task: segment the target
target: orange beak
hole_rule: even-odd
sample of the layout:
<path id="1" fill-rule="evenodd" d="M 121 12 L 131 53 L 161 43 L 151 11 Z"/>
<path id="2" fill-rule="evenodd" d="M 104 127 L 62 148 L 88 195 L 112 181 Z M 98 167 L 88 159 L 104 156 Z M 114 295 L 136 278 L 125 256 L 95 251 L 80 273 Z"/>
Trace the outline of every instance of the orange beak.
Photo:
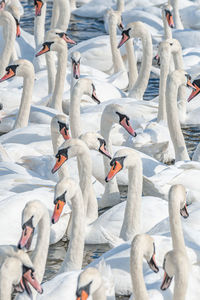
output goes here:
<path id="1" fill-rule="evenodd" d="M 129 38 L 129 36 L 124 33 L 122 33 L 122 38 L 119 44 L 118 43 L 118 48 L 120 48 Z"/>
<path id="2" fill-rule="evenodd" d="M 15 75 L 14 71 L 10 68 L 8 72 L 0 79 L 0 82 L 2 82 L 6 80 L 15 76 Z"/>
<path id="3" fill-rule="evenodd" d="M 129 120 L 125 119 L 127 118 L 125 116 L 120 123 L 120 125 L 124 127 L 128 133 L 134 137 L 138 136 L 137 135 L 136 133 L 130 124 Z"/>
<path id="4" fill-rule="evenodd" d="M 167 12 L 167 16 L 166 16 L 169 27 L 174 28 L 174 25 L 173 16 L 168 13 Z"/>
<path id="5" fill-rule="evenodd" d="M 77 300 L 87 300 L 89 296 L 86 291 L 82 290 L 81 293 L 81 297 L 77 297 Z"/>
<path id="6" fill-rule="evenodd" d="M 195 91 L 196 89 L 196 88 L 191 82 L 189 78 L 187 81 L 187 86 L 193 88 Z"/>
<path id="7" fill-rule="evenodd" d="M 32 270 L 28 270 L 24 275 L 23 273 L 23 279 L 24 277 L 25 281 L 29 282 L 36 291 L 41 294 L 43 293 L 43 290 L 41 286 L 37 280 L 34 275 L 34 273 L 32 273 Z"/>
<path id="8" fill-rule="evenodd" d="M 104 144 L 103 143 L 99 149 L 100 152 L 110 159 L 112 158 L 110 154 L 105 148 Z"/>
<path id="9" fill-rule="evenodd" d="M 56 162 L 55 166 L 53 167 L 52 171 L 53 175 L 63 164 L 67 159 L 64 155 L 60 155 Z"/>
<path id="10" fill-rule="evenodd" d="M 50 50 L 47 45 L 44 45 L 43 49 L 38 52 L 35 56 L 37 57 L 43 54 L 49 52 L 47 51 L 51 51 Z"/>
<path id="11" fill-rule="evenodd" d="M 34 230 L 32 227 L 28 226 L 26 226 L 24 230 L 23 229 L 22 234 L 20 240 L 18 244 L 18 248 L 21 249 L 25 247 L 27 248 L 25 249 L 29 249 L 31 244 Z"/>
<path id="12" fill-rule="evenodd" d="M 113 165 L 106 178 L 105 179 L 106 182 L 109 182 L 122 168 L 122 166 L 117 160 L 114 165 Z"/>
<path id="13" fill-rule="evenodd" d="M 41 1 L 36 1 L 35 4 L 36 2 L 35 7 L 35 16 L 41 16 L 41 11 L 43 4 Z"/>
<path id="14" fill-rule="evenodd" d="M 76 42 L 68 37 L 68 35 L 67 37 L 65 33 L 62 38 L 66 41 L 64 42 L 71 44 L 76 45 Z"/>
<path id="15" fill-rule="evenodd" d="M 65 204 L 65 202 L 64 201 L 58 200 L 58 201 L 55 205 L 53 214 L 52 218 L 52 222 L 54 225 L 57 221 L 58 222 L 59 219 L 62 212 L 63 208 Z"/>
<path id="16" fill-rule="evenodd" d="M 60 132 L 65 140 L 69 140 L 71 138 L 69 133 L 69 129 L 68 131 L 64 126 L 60 131 Z"/>
<path id="17" fill-rule="evenodd" d="M 195 91 L 194 89 L 187 100 L 189 102 L 196 96 L 199 94 L 200 90 L 200 88 L 195 84 L 193 84 L 193 85 L 195 89 Z"/>
<path id="18" fill-rule="evenodd" d="M 20 37 L 21 33 L 20 26 L 19 23 L 16 27 L 16 36 L 19 37 Z"/>

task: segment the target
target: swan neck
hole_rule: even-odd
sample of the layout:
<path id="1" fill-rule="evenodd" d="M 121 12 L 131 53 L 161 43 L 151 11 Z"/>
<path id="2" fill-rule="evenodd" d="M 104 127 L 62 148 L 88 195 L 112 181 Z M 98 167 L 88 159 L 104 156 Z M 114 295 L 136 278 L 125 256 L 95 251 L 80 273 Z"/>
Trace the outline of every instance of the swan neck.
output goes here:
<path id="1" fill-rule="evenodd" d="M 125 44 L 127 56 L 128 58 L 129 78 L 129 92 L 132 89 L 138 77 L 137 62 L 135 55 L 133 44 L 133 40 L 131 39 L 129 39 Z"/>
<path id="2" fill-rule="evenodd" d="M 60 29 L 66 32 L 69 24 L 70 14 L 70 7 L 69 0 L 58 0 L 53 2 L 53 9 L 51 21 L 51 29 L 56 28 Z"/>
<path id="3" fill-rule="evenodd" d="M 6 277 L 1 274 L 0 283 L 0 299 L 3 300 L 11 300 L 12 288 L 12 282 L 11 278 L 8 277 L 10 276 L 6 276 Z"/>
<path id="4" fill-rule="evenodd" d="M 143 49 L 143 56 L 139 74 L 134 86 L 133 87 L 129 92 L 129 96 L 138 99 L 142 99 L 145 91 L 147 87 L 150 75 L 152 63 L 152 41 L 150 33 L 148 31 L 144 32 L 144 30 L 141 36 Z"/>
<path id="5" fill-rule="evenodd" d="M 3 27 L 3 32 L 6 28 L 6 34 L 4 35 L 5 41 L 3 51 L 1 54 L 0 61 L 0 76 L 1 78 L 4 74 L 5 72 L 5 69 L 8 65 L 11 58 L 11 56 L 15 48 L 15 41 L 16 29 L 16 25 L 14 19 L 10 13 L 6 11 L 0 11 L 0 25 L 4 26 Z"/>
<path id="6" fill-rule="evenodd" d="M 59 271 L 59 273 L 67 272 L 75 270 L 79 270 L 82 268 L 83 254 L 84 249 L 85 229 L 85 217 L 83 213 L 84 208 L 83 203 L 83 198 L 80 189 L 78 189 L 75 196 L 71 199 L 72 207 L 72 228 L 71 237 L 68 250 L 67 251 L 64 261 Z"/>
<path id="7" fill-rule="evenodd" d="M 166 95 L 166 103 L 167 117 L 168 125 L 175 152 L 175 155 L 176 161 L 189 160 L 189 156 L 186 147 L 183 135 L 181 129 L 179 118 L 177 103 L 178 89 L 179 88 L 177 82 L 171 77 L 170 76 L 167 82 Z"/>
<path id="8" fill-rule="evenodd" d="M 84 92 L 83 91 L 80 87 L 76 85 L 73 90 L 73 91 L 70 103 L 70 109 L 69 116 L 70 124 L 71 134 L 73 138 L 78 138 L 81 134 L 81 127 L 80 108 L 80 102 Z"/>
<path id="9" fill-rule="evenodd" d="M 146 288 L 143 275 L 143 249 L 141 245 L 142 244 L 137 243 L 133 246 L 135 247 L 131 247 L 130 265 L 130 269 L 132 281 L 132 286 L 135 299 L 140 300 L 149 300 L 149 299 Z"/>
<path id="10" fill-rule="evenodd" d="M 117 24 L 115 23 L 111 20 L 109 20 L 109 32 L 111 48 L 113 62 L 114 68 L 114 73 L 116 73 L 120 71 L 126 71 L 121 55 L 120 51 L 117 47 Z"/>
<path id="11" fill-rule="evenodd" d="M 50 107 L 54 108 L 54 109 L 58 110 L 59 113 L 62 113 L 62 101 L 64 89 L 65 80 L 66 76 L 67 66 L 67 45 L 65 48 L 58 52 L 58 63 L 56 77 L 55 86 L 50 104 Z"/>
<path id="12" fill-rule="evenodd" d="M 162 52 L 161 50 L 160 59 L 161 63 L 160 70 L 160 74 L 159 93 L 159 103 L 157 120 L 158 122 L 163 121 L 167 121 L 166 108 L 166 97 L 165 95 L 166 91 L 167 77 L 169 73 L 169 69 L 171 58 L 171 52 L 168 46 L 165 50 L 164 48 Z"/>
<path id="13" fill-rule="evenodd" d="M 41 46 L 44 41 L 45 30 L 45 26 L 46 8 L 46 3 L 45 1 L 41 10 L 41 15 L 34 18 L 34 36 L 36 48 L 37 49 Z"/>
<path id="14" fill-rule="evenodd" d="M 176 70 L 180 69 L 184 70 L 183 58 L 182 56 L 181 45 L 177 52 L 173 53 L 173 57 L 175 68 Z M 186 108 L 187 104 L 186 97 L 187 99 L 186 92 L 186 86 L 182 85 L 179 87 L 178 94 L 178 100 L 184 100 L 183 114 L 186 116 Z"/>
<path id="15" fill-rule="evenodd" d="M 178 299 L 185 300 L 186 298 L 187 291 L 188 285 L 189 276 L 188 265 L 185 269 L 184 267 L 184 273 L 181 267 L 181 270 L 176 270 L 175 278 L 175 282 L 174 291 L 173 300 L 180 300 Z"/>
<path id="16" fill-rule="evenodd" d="M 51 52 L 49 52 L 45 54 L 46 63 L 47 67 L 48 81 L 48 94 L 52 94 L 55 86 L 56 71 L 55 60 L 55 53 Z"/>
<path id="17" fill-rule="evenodd" d="M 32 261 L 36 272 L 36 276 L 39 282 L 41 282 L 43 278 L 45 270 L 45 268 L 48 252 L 50 237 L 50 222 L 48 210 L 46 209 L 43 214 L 43 215 L 38 224 L 38 233 L 36 246 L 34 251 L 33 252 L 32 257 Z"/>
<path id="18" fill-rule="evenodd" d="M 164 10 L 162 16 L 163 19 L 164 31 L 164 38 L 165 40 L 170 39 L 172 39 L 172 31 L 169 25 L 168 24 L 165 14 Z"/>
<path id="19" fill-rule="evenodd" d="M 124 0 L 118 0 L 117 3 L 117 11 L 124 12 Z"/>
<path id="20" fill-rule="evenodd" d="M 14 129 L 19 128 L 25 127 L 29 124 L 28 123 L 30 112 L 32 97 L 33 90 L 34 84 L 34 77 L 35 75 L 33 70 L 31 71 L 30 69 L 30 72 L 24 77 L 23 88 L 22 96 L 18 114 L 14 125 Z"/>
<path id="21" fill-rule="evenodd" d="M 173 14 L 175 26 L 176 29 L 182 29 L 180 30 L 184 29 L 180 16 L 179 11 L 178 2 L 179 1 L 175 0 L 170 1 L 172 2 L 171 4 L 173 8 Z"/>
<path id="22" fill-rule="evenodd" d="M 184 239 L 182 227 L 180 212 L 180 203 L 179 199 L 176 199 L 180 196 L 174 196 L 171 195 L 170 199 L 169 197 L 169 212 L 170 228 L 172 239 L 173 249 L 176 251 L 182 251 L 186 252 L 185 244 Z"/>
<path id="23" fill-rule="evenodd" d="M 129 167 L 128 170 L 128 177 L 129 181 L 128 186 L 128 193 L 126 205 L 123 222 L 120 234 L 121 239 L 122 238 L 126 241 L 131 239 L 132 240 L 134 236 L 140 232 L 141 207 L 142 184 L 142 164 L 140 159 L 138 159 L 134 166 Z"/>

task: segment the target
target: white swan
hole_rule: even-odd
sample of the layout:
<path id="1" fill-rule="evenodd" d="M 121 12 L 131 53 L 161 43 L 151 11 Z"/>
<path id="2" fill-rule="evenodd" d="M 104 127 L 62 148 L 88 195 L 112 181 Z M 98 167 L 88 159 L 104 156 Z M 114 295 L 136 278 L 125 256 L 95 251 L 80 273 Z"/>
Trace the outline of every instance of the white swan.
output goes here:
<path id="1" fill-rule="evenodd" d="M 165 273 L 163 281 L 161 287 L 162 290 L 166 290 L 171 283 L 173 276 L 175 276 L 175 281 L 173 297 L 174 300 L 179 299 L 191 299 L 189 298 L 195 299 L 196 293 L 193 289 L 200 275 L 200 271 L 199 266 L 194 266 L 191 268 L 185 245 L 183 232 L 181 226 L 180 218 L 176 211 L 180 209 L 179 204 L 176 199 L 185 192 L 183 186 L 179 185 L 175 185 L 170 189 L 169 198 L 169 208 L 170 216 L 169 214 L 170 222 L 170 229 L 172 237 L 173 246 L 173 250 L 167 252 L 164 259 L 163 266 Z M 190 272 L 193 276 L 190 279 L 189 276 Z"/>
<path id="2" fill-rule="evenodd" d="M 156 253 L 155 245 L 154 241 L 152 237 L 146 234 L 139 234 L 134 237 L 134 238 L 131 244 L 130 263 L 130 272 L 132 281 L 133 293 L 135 299 L 140 300 L 148 300 L 149 298 L 146 288 L 145 284 L 142 270 L 143 258 L 145 258 L 150 268 L 156 273 L 160 270 L 159 269 L 156 264 L 155 257 L 155 251 Z"/>
<path id="3" fill-rule="evenodd" d="M 10 13 L 6 11 L 2 10 L 0 12 L 0 25 L 4 27 L 3 31 L 4 29 L 4 32 L 6 27 L 6 32 L 4 36 L 6 39 L 4 45 L 3 52 L 1 53 L 0 66 L 0 76 L 2 76 L 7 65 L 8 65 L 11 58 L 12 52 L 13 54 L 14 44 L 15 39 L 16 25 L 14 19 Z"/>
<path id="4" fill-rule="evenodd" d="M 126 27 L 126 28 L 122 33 L 122 38 L 118 46 L 119 47 L 121 47 L 128 39 L 137 37 L 141 38 L 143 47 L 143 57 L 141 66 L 139 74 L 137 79 L 135 83 L 131 89 L 129 91 L 129 97 L 135 98 L 139 100 L 143 98 L 143 95 L 147 87 L 151 69 L 152 63 L 152 41 L 151 36 L 149 32 L 144 23 L 138 21 L 138 22 L 129 23 Z"/>
<path id="5" fill-rule="evenodd" d="M 40 233 L 38 235 L 38 239 L 37 246 L 34 252 L 34 257 L 33 261 L 34 267 L 38 277 L 42 280 L 46 262 L 46 258 L 48 253 L 49 228 L 50 230 L 49 221 L 49 215 L 47 210 L 44 205 L 41 204 L 40 201 L 33 201 L 28 203 L 24 210 L 22 220 L 22 229 L 23 229 L 21 238 L 19 242 L 19 247 L 21 248 L 30 245 L 31 241 L 31 237 L 33 233 L 35 226 L 39 226 Z M 59 273 L 75 270 L 79 270 L 82 266 L 84 243 L 84 234 L 85 218 L 83 212 L 84 208 L 83 204 L 83 200 L 80 188 L 72 179 L 68 178 L 65 182 L 67 193 L 67 200 L 71 201 L 72 209 L 72 234 L 73 238 L 71 239 L 65 259 L 59 271 Z M 16 299 L 26 299 L 26 295 L 21 295 Z M 78 225 L 76 221 L 77 217 L 79 220 Z"/>
<path id="6" fill-rule="evenodd" d="M 27 283 L 28 282 L 40 293 L 42 293 L 42 289 L 39 284 L 36 278 L 35 277 L 33 266 L 29 258 L 29 263 L 27 264 L 28 259 L 26 257 L 26 263 L 22 263 L 24 262 L 16 256 L 10 257 L 8 256 L 4 261 L 1 266 L 0 271 L 0 296 L 2 300 L 10 300 L 13 287 L 14 286 L 16 286 L 16 290 L 19 291 L 23 291 L 25 288 L 27 292 L 31 297 L 30 290 L 30 289 Z M 25 252 L 24 255 L 28 256 Z"/>
<path id="7" fill-rule="evenodd" d="M 58 110 L 58 112 L 62 113 L 62 100 L 64 88 L 67 64 L 67 46 L 65 41 L 59 37 L 57 37 L 50 39 L 52 40 L 44 43 L 43 44 L 43 49 L 39 51 L 35 56 L 39 56 L 49 51 L 54 51 L 58 52 L 59 56 L 58 57 L 58 62 L 56 78 L 55 86 L 52 97 L 50 101 L 49 106 L 53 108 Z"/>

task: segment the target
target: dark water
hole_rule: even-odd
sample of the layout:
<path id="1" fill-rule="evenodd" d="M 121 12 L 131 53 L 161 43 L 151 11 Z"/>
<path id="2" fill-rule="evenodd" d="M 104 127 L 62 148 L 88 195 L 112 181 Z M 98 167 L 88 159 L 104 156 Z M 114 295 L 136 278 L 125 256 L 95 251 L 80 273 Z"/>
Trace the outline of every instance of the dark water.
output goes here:
<path id="1" fill-rule="evenodd" d="M 103 22 L 95 19 L 87 18 L 74 17 L 72 14 L 68 31 L 69 36 L 77 42 L 78 42 L 101 35 L 105 33 L 104 29 Z M 54 245 L 50 246 L 46 270 L 44 280 L 45 281 L 53 277 L 57 272 L 64 258 L 66 251 L 68 243 L 65 238 Z M 21 1 L 24 8 L 25 13 L 20 22 L 23 29 L 33 34 L 34 14 L 33 0 L 29 1 Z M 191 156 L 196 147 L 200 140 L 200 126 L 195 126 L 191 127 L 184 127 L 183 131 L 188 149 Z M 84 259 L 83 266 L 85 266 L 93 260 L 109 249 L 107 245 L 86 245 L 84 252 Z M 151 78 L 145 95 L 145 100 L 149 100 L 153 98 L 158 95 L 159 84 L 159 80 L 155 78 Z M 46 29 L 49 29 L 50 23 L 52 3 L 48 1 L 47 4 L 46 25 Z M 124 198 L 127 189 L 126 186 L 122 192 Z M 125 297 L 119 297 L 118 299 L 124 300 L 129 298 Z"/>

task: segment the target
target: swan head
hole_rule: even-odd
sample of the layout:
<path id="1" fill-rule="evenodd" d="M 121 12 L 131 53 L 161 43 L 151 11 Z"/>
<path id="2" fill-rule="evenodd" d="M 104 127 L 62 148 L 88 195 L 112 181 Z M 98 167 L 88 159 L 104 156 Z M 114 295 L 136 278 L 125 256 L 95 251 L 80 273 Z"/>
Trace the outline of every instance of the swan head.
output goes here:
<path id="1" fill-rule="evenodd" d="M 58 37 L 64 40 L 66 43 L 73 44 L 73 45 L 77 43 L 71 39 L 67 34 L 67 33 L 60 29 L 54 28 L 55 29 L 51 29 L 46 32 L 45 39 L 46 41 L 50 41 L 55 38 Z"/>
<path id="2" fill-rule="evenodd" d="M 82 134 L 79 138 L 83 141 L 84 141 L 86 145 L 87 145 L 90 150 L 95 150 L 99 152 L 104 155 L 110 159 L 111 159 L 111 155 L 110 154 L 106 149 L 106 142 L 104 138 L 98 133 L 94 132 L 88 132 L 84 134 Z"/>
<path id="3" fill-rule="evenodd" d="M 115 123 L 121 125 L 128 133 L 134 137 L 136 137 L 137 134 L 136 133 L 132 127 L 130 123 L 130 119 L 126 113 L 124 109 L 121 105 L 115 104 L 110 104 L 105 107 L 105 108 L 102 115 L 102 122 L 105 122 L 111 125 L 110 126 Z"/>
<path id="4" fill-rule="evenodd" d="M 156 263 L 155 258 L 156 251 L 155 250 L 155 244 L 153 239 L 150 235 L 146 234 L 137 234 L 134 238 L 131 245 L 131 256 L 137 259 L 137 257 L 136 253 L 142 249 L 143 253 L 143 255 L 152 271 L 156 273 L 160 270 L 159 269 Z"/>
<path id="5" fill-rule="evenodd" d="M 142 22 L 138 21 L 137 22 L 133 22 L 128 24 L 124 30 L 122 32 L 122 37 L 120 43 L 118 44 L 118 48 L 119 48 L 127 41 L 131 38 L 139 38 L 146 35 L 148 32 L 146 25 Z"/>
<path id="6" fill-rule="evenodd" d="M 35 15 L 36 17 L 41 16 L 42 8 L 44 4 L 46 1 L 45 2 L 42 0 L 34 0 L 35 11 Z"/>
<path id="7" fill-rule="evenodd" d="M 29 283 L 31 284 L 34 289 L 35 289 L 41 294 L 43 291 L 38 281 L 35 277 L 33 265 L 32 264 L 30 260 L 30 264 L 23 263 L 19 258 L 15 257 L 7 257 L 4 261 L 1 267 L 0 271 L 0 275 L 2 279 L 2 285 L 4 281 L 11 281 L 12 283 L 15 287 L 16 291 L 21 292 L 23 292 L 25 289 L 30 297 L 32 293 L 28 284 Z"/>
<path id="8" fill-rule="evenodd" d="M 187 256 L 184 252 L 172 250 L 166 253 L 164 259 L 163 263 L 164 275 L 163 281 L 161 285 L 161 290 L 165 290 L 168 289 L 172 281 L 173 277 L 174 276 L 178 276 L 177 280 L 181 282 L 181 286 L 178 288 L 182 289 L 180 290 L 187 289 L 188 281 L 188 274 L 189 264 Z"/>
<path id="9" fill-rule="evenodd" d="M 56 171 L 58 171 L 61 166 L 69 159 L 75 156 L 80 155 L 83 153 L 87 153 L 88 155 L 88 160 L 90 156 L 89 154 L 89 150 L 85 143 L 81 140 L 79 139 L 71 138 L 63 143 L 59 148 L 57 153 L 55 157 L 56 157 L 57 160 L 52 170 L 53 175 Z"/>
<path id="10" fill-rule="evenodd" d="M 101 287 L 103 283 L 103 281 L 100 273 L 96 268 L 90 267 L 81 272 L 78 278 L 77 288 L 76 292 L 77 300 L 84 300 L 88 299 L 90 295 L 91 295 Z"/>
<path id="11" fill-rule="evenodd" d="M 0 3 L 0 10 L 3 10 L 4 9 L 6 4 L 5 5 L 5 0 L 1 0 Z"/>
<path id="12" fill-rule="evenodd" d="M 140 157 L 138 153 L 134 150 L 129 148 L 123 148 L 125 149 L 121 149 L 115 153 L 114 157 L 111 161 L 110 164 L 111 168 L 106 178 L 105 179 L 106 182 L 108 182 L 119 172 L 123 169 L 128 169 L 126 168 L 134 167 L 137 162 L 140 161 Z"/>
<path id="13" fill-rule="evenodd" d="M 80 77 L 80 65 L 81 55 L 79 51 L 75 51 L 71 53 L 72 68 L 73 72 L 73 76 L 75 79 L 79 79 Z"/>
<path id="14" fill-rule="evenodd" d="M 34 200 L 29 202 L 28 202 L 23 210 L 22 215 L 22 234 L 20 240 L 18 244 L 18 248 L 20 249 L 24 248 L 28 249 L 30 248 L 35 229 L 38 224 L 40 221 L 46 209 L 43 204 L 39 201 L 38 200 Z"/>
<path id="15" fill-rule="evenodd" d="M 66 140 L 70 139 L 69 128 L 69 127 L 66 116 L 61 114 L 58 114 L 53 117 L 51 121 L 51 132 L 54 132 L 56 134 L 60 133 L 63 137 L 65 141 Z"/>
<path id="16" fill-rule="evenodd" d="M 170 74 L 169 73 L 167 84 L 168 85 L 167 89 L 169 89 L 169 86 L 172 81 L 176 86 L 180 87 L 178 86 L 184 85 L 193 89 L 196 90 L 195 86 L 191 83 L 191 76 L 183 70 L 179 69 L 174 71 Z"/>
<path id="17" fill-rule="evenodd" d="M 51 220 L 54 225 L 59 219 L 63 211 L 64 206 L 71 201 L 71 200 L 75 195 L 79 189 L 80 189 L 78 184 L 73 179 L 69 178 L 63 178 L 57 183 L 55 187 L 54 198 L 54 211 Z"/>
<path id="18" fill-rule="evenodd" d="M 98 98 L 96 94 L 96 90 L 95 86 L 92 81 L 91 79 L 87 78 L 80 78 L 76 83 L 73 88 L 73 92 L 72 90 L 73 95 L 75 95 L 79 94 L 80 90 L 84 95 L 87 95 L 92 98 L 92 100 L 96 102 L 98 104 L 100 104 L 100 100 Z M 72 100 L 70 101 L 73 101 L 73 97 L 72 95 Z"/>
<path id="19" fill-rule="evenodd" d="M 121 12 L 119 11 L 114 11 L 113 9 L 109 9 L 107 13 L 108 17 L 109 25 L 118 26 L 118 27 L 121 32 L 124 28 L 122 21 Z"/>
<path id="20" fill-rule="evenodd" d="M 33 76 L 34 78 L 34 69 L 33 65 L 30 61 L 23 59 L 17 59 L 19 60 L 15 60 L 13 64 L 6 67 L 6 73 L 0 80 L 0 82 L 2 82 L 15 76 L 22 77 L 28 77 Z"/>
<path id="21" fill-rule="evenodd" d="M 21 33 L 20 26 L 20 20 L 21 12 L 19 7 L 15 5 L 13 5 L 9 4 L 11 5 L 6 5 L 6 10 L 10 12 L 15 20 L 16 24 L 16 37 L 20 37 Z"/>
<path id="22" fill-rule="evenodd" d="M 175 209 L 174 206 L 174 202 L 177 206 L 178 211 L 180 208 L 180 213 L 182 217 L 187 218 L 189 217 L 189 214 L 187 210 L 186 197 L 186 192 L 185 187 L 181 184 L 174 184 L 176 185 L 172 185 L 169 191 L 169 209 L 171 209 L 171 205 L 173 210 Z"/>
<path id="23" fill-rule="evenodd" d="M 192 84 L 195 88 L 191 93 L 187 100 L 189 102 L 197 96 L 200 92 L 200 79 L 195 79 L 192 83 Z"/>
<path id="24" fill-rule="evenodd" d="M 50 51 L 54 51 L 59 53 L 65 51 L 67 51 L 67 47 L 66 43 L 64 39 L 59 37 L 60 36 L 55 36 L 55 37 L 50 40 L 52 41 L 47 41 L 43 43 L 43 47 L 35 56 L 37 57 Z"/>
<path id="25" fill-rule="evenodd" d="M 171 5 L 169 4 L 165 4 L 164 6 L 163 4 L 162 11 L 163 20 L 165 20 L 166 19 L 169 26 L 169 27 L 174 28 L 174 24 L 172 12 L 173 9 Z"/>

